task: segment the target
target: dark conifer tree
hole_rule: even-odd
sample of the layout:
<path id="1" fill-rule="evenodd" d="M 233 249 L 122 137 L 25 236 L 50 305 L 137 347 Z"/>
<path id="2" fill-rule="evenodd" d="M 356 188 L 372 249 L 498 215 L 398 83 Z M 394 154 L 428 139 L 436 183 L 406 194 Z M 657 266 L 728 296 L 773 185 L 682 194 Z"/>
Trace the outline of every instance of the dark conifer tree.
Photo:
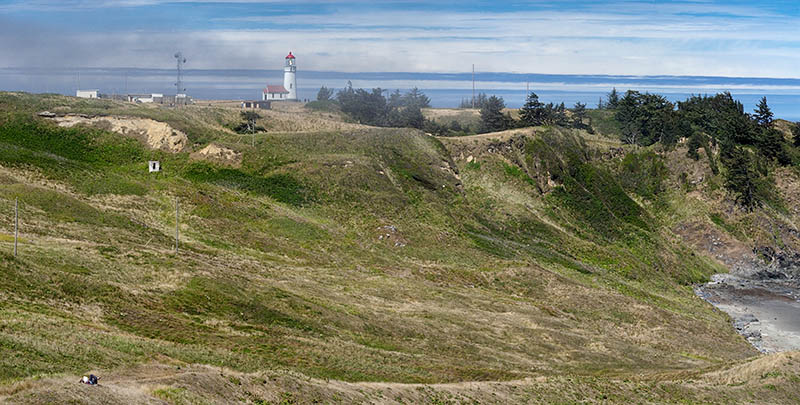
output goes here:
<path id="1" fill-rule="evenodd" d="M 773 123 L 773 114 L 770 108 L 767 103 L 767 99 L 765 95 L 760 101 L 757 108 L 753 111 L 755 112 L 754 118 L 760 127 L 764 128 L 771 128 Z"/>
<path id="2" fill-rule="evenodd" d="M 490 96 L 480 111 L 482 128 L 482 132 L 494 132 L 508 129 L 510 125 L 510 120 L 502 111 L 505 107 L 503 99 L 496 96 Z"/>
<path id="3" fill-rule="evenodd" d="M 320 101 L 330 101 L 334 94 L 334 90 L 332 89 L 327 88 L 326 86 L 322 86 L 318 92 L 317 96 L 317 100 Z"/>
<path id="4" fill-rule="evenodd" d="M 586 125 L 585 121 L 588 117 L 586 105 L 579 102 L 576 102 L 572 110 L 572 126 L 575 128 L 582 129 L 591 128 L 591 125 Z"/>
<path id="5" fill-rule="evenodd" d="M 700 158 L 698 151 L 699 148 L 705 146 L 703 136 L 700 132 L 695 132 L 689 139 L 687 144 L 688 148 L 687 155 L 691 158 L 696 161 Z"/>
<path id="6" fill-rule="evenodd" d="M 532 91 L 528 96 L 524 105 L 519 111 L 520 119 L 523 124 L 527 126 L 537 126 L 543 124 L 543 116 L 542 116 L 544 104 L 540 102 L 538 96 Z"/>
<path id="7" fill-rule="evenodd" d="M 617 88 L 612 88 L 612 91 L 608 94 L 607 99 L 605 106 L 608 109 L 616 109 L 618 106 L 620 99 L 619 95 L 616 89 Z"/>
<path id="8" fill-rule="evenodd" d="M 792 130 L 794 146 L 800 148 L 800 122 L 796 122 Z"/>
<path id="9" fill-rule="evenodd" d="M 728 153 L 728 157 L 725 163 L 727 170 L 725 178 L 725 187 L 734 194 L 736 201 L 742 206 L 750 210 L 756 206 L 760 205 L 758 189 L 760 178 L 758 172 L 755 168 L 749 152 L 745 149 L 739 146 L 733 146 Z"/>

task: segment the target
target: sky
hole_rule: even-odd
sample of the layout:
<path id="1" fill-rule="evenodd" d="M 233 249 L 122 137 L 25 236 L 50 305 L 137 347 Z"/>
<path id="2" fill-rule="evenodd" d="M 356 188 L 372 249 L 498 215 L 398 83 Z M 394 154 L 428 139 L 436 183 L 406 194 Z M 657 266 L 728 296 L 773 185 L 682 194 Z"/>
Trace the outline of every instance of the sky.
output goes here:
<path id="1" fill-rule="evenodd" d="M 624 75 L 688 75 L 745 77 L 800 78 L 800 1 L 775 0 L 613 1 L 424 1 L 216 0 L 0 0 L 0 68 L 169 68 L 175 65 L 173 54 L 179 50 L 188 58 L 187 69 L 280 69 L 285 55 L 291 50 L 297 57 L 298 69 L 345 72 L 469 72 L 473 63 L 480 72 Z"/>

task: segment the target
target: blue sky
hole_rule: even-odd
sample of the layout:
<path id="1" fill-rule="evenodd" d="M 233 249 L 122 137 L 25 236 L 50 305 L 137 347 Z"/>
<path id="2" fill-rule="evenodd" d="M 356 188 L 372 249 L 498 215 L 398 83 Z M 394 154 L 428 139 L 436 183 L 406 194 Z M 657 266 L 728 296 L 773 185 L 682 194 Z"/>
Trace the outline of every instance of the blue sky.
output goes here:
<path id="1" fill-rule="evenodd" d="M 187 67 L 199 69 L 279 69 L 284 55 L 291 49 L 297 56 L 300 69 L 353 72 L 465 72 L 474 64 L 479 71 L 562 74 L 696 75 L 800 78 L 800 1 L 589 1 L 552 2 L 536 1 L 296 1 L 36 0 L 0 0 L 0 67 L 122 67 L 163 68 L 173 66 L 172 54 L 179 49 L 190 59 Z"/>

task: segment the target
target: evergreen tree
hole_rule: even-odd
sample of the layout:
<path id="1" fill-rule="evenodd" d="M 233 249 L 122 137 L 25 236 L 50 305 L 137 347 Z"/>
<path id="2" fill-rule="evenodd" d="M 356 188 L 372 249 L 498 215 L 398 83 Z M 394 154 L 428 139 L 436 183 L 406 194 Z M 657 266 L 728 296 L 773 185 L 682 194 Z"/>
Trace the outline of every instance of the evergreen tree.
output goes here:
<path id="1" fill-rule="evenodd" d="M 581 129 L 591 128 L 591 125 L 587 125 L 584 121 L 588 118 L 587 110 L 586 109 L 586 105 L 579 102 L 576 102 L 572 110 L 572 125 L 574 128 Z"/>
<path id="2" fill-rule="evenodd" d="M 758 131 L 751 118 L 744 112 L 744 108 L 741 102 L 734 100 L 729 91 L 712 96 L 694 96 L 683 102 L 678 103 L 681 121 L 687 122 L 711 136 L 712 142 L 727 139 L 742 145 L 751 145 L 755 143 Z"/>
<path id="3" fill-rule="evenodd" d="M 537 126 L 543 124 L 543 110 L 544 104 L 539 101 L 538 95 L 532 91 L 528 96 L 524 105 L 519 111 L 520 119 L 523 124 L 527 126 Z"/>
<path id="4" fill-rule="evenodd" d="M 556 118 L 555 116 L 556 125 L 562 126 L 566 126 L 568 125 L 568 121 L 566 111 L 565 103 L 563 102 L 557 106 L 556 111 Z"/>
<path id="5" fill-rule="evenodd" d="M 612 90 L 607 96 L 607 101 L 604 106 L 608 109 L 615 109 L 619 106 L 620 98 L 616 88 L 612 88 Z"/>
<path id="6" fill-rule="evenodd" d="M 767 99 L 765 95 L 760 101 L 757 108 L 753 111 L 755 112 L 754 118 L 758 125 L 764 128 L 771 128 L 773 123 L 773 114 L 770 108 L 767 103 Z"/>
<path id="7" fill-rule="evenodd" d="M 460 102 L 459 108 L 467 109 L 472 108 L 474 103 L 474 108 L 480 109 L 484 106 L 487 100 L 487 95 L 484 93 L 478 93 L 477 97 L 472 98 L 468 98 L 462 99 L 461 104 Z"/>
<path id="8" fill-rule="evenodd" d="M 784 136 L 780 131 L 774 128 L 762 128 L 756 140 L 756 145 L 761 153 L 769 160 L 777 160 L 780 165 L 788 165 L 792 163 L 792 160 L 788 150 Z"/>
<path id="9" fill-rule="evenodd" d="M 352 85 L 349 81 L 347 87 L 337 93 L 337 99 L 341 107 L 342 111 L 360 123 L 369 125 L 382 126 L 387 124 L 388 120 L 387 116 L 389 111 L 386 104 L 386 99 L 383 95 L 383 90 L 379 88 L 372 89 L 372 91 L 368 91 L 364 89 L 353 89 Z"/>
<path id="10" fill-rule="evenodd" d="M 688 148 L 687 155 L 691 158 L 696 161 L 700 158 L 698 151 L 699 147 L 705 147 L 705 140 L 703 136 L 700 132 L 696 132 L 691 135 L 687 144 Z"/>
<path id="11" fill-rule="evenodd" d="M 413 128 L 422 129 L 425 122 L 425 119 L 418 105 L 410 105 L 403 108 L 401 112 L 402 122 L 403 126 Z"/>
<path id="12" fill-rule="evenodd" d="M 401 93 L 399 89 L 397 89 L 389 95 L 387 102 L 387 106 L 390 108 L 398 108 L 402 106 L 403 104 L 403 98 Z"/>
<path id="13" fill-rule="evenodd" d="M 334 93 L 333 89 L 329 89 L 325 86 L 322 86 L 318 92 L 317 96 L 317 100 L 320 101 L 329 101 L 333 97 Z"/>
<path id="14" fill-rule="evenodd" d="M 727 171 L 725 175 L 725 187 L 734 194 L 736 202 L 747 209 L 752 209 L 760 204 L 759 191 L 759 186 L 761 180 L 749 151 L 739 146 L 732 146 L 730 150 L 726 153 L 727 157 L 725 164 Z"/>
<path id="15" fill-rule="evenodd" d="M 800 148 L 800 122 L 796 122 L 792 130 L 794 146 Z"/>
<path id="16" fill-rule="evenodd" d="M 403 106 L 410 106 L 414 105 L 420 108 L 426 108 L 430 107 L 430 98 L 428 97 L 421 91 L 416 86 L 403 96 Z"/>
<path id="17" fill-rule="evenodd" d="M 509 128 L 509 118 L 501 112 L 505 107 L 503 99 L 496 96 L 491 96 L 486 101 L 480 111 L 482 131 L 483 133 L 501 131 Z"/>
<path id="18" fill-rule="evenodd" d="M 640 93 L 636 91 L 628 91 L 617 103 L 615 118 L 620 124 L 623 142 L 647 146 L 657 142 L 665 144 L 673 144 L 679 136 L 691 133 L 686 125 L 682 125 L 678 115 L 674 109 L 674 105 L 661 95 L 646 93 Z"/>

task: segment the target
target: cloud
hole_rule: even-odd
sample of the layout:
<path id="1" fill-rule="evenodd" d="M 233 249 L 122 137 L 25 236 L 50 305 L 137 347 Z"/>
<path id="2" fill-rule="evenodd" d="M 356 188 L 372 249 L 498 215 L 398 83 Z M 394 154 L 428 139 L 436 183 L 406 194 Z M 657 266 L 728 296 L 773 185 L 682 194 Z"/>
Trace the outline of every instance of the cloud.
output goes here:
<path id="1" fill-rule="evenodd" d="M 1 61 L 6 66 L 25 66 L 170 67 L 172 54 L 180 48 L 189 58 L 190 68 L 279 68 L 286 51 L 295 50 L 301 69 L 348 71 L 419 71 L 464 72 L 474 63 L 479 70 L 551 73 L 714 75 L 791 77 L 797 75 L 795 66 L 800 65 L 800 17 L 774 7 L 756 6 L 742 2 L 687 1 L 670 3 L 638 1 L 608 3 L 588 1 L 564 4 L 560 9 L 544 2 L 515 3 L 489 8 L 473 3 L 436 8 L 427 3 L 412 2 L 375 6 L 365 2 L 354 8 L 354 2 L 296 2 L 313 6 L 277 12 L 263 5 L 287 5 L 278 1 L 214 1 L 237 6 L 234 10 L 217 4 L 204 5 L 220 11 L 211 18 L 177 28 L 149 25 L 145 18 L 137 19 L 137 6 L 142 10 L 170 6 L 170 12 L 198 7 L 158 0 L 68 0 L 64 2 L 43 1 L 25 2 L 27 7 L 72 7 L 72 11 L 106 8 L 111 15 L 130 15 L 120 27 L 86 28 L 82 26 L 50 24 L 39 12 L 0 18 L 0 53 L 15 56 Z"/>

